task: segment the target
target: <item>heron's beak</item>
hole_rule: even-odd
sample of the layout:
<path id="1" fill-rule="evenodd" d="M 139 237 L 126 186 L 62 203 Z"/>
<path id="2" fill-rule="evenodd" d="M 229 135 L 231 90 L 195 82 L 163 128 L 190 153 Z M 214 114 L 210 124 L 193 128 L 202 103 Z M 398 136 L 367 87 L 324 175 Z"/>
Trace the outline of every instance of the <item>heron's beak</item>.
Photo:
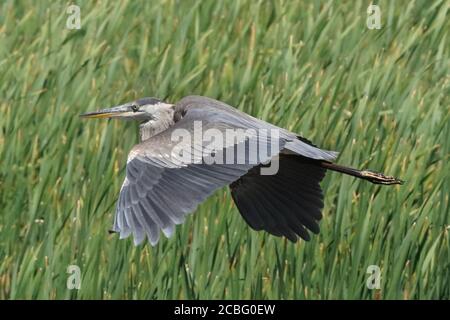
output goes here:
<path id="1" fill-rule="evenodd" d="M 128 104 L 124 104 L 126 105 L 122 105 L 97 111 L 85 113 L 80 115 L 80 117 L 85 118 L 116 118 L 123 117 L 125 118 L 130 116 L 134 114 L 135 113 L 131 110 L 131 106 Z"/>

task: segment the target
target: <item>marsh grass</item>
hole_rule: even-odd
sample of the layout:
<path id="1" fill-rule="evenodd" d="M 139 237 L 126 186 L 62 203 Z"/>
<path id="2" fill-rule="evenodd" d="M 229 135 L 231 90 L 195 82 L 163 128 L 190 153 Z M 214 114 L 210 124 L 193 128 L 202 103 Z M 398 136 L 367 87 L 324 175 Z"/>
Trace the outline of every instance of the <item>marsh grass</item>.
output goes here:
<path id="1" fill-rule="evenodd" d="M 449 184 L 450 121 L 449 116 L 450 22 L 448 1 L 381 1 L 382 29 L 370 31 L 366 26 L 367 1 L 284 1 L 76 1 L 81 8 L 81 30 L 66 30 L 66 2 L 5 0 L 0 5 L 0 296 L 4 299 L 166 299 L 193 298 L 354 299 L 421 299 L 450 297 Z M 339 163 L 378 170 L 406 179 L 404 186 L 382 187 L 329 172 L 322 185 L 326 195 L 320 234 L 308 242 L 293 244 L 262 232 L 252 231 L 243 221 L 225 189 L 216 193 L 195 212 L 171 239 L 164 239 L 154 248 L 147 246 L 134 247 L 131 239 L 121 240 L 107 232 L 112 226 L 115 203 L 124 174 L 127 152 L 137 141 L 136 124 L 107 121 L 82 121 L 78 114 L 145 96 L 163 97 L 172 102 L 190 93 L 218 98 L 253 115 L 304 135 L 323 148 L 340 151 Z M 81 290 L 67 290 L 67 267 L 74 264 L 82 268 Z M 366 286 L 368 265 L 381 267 L 381 290 L 369 290 Z"/>

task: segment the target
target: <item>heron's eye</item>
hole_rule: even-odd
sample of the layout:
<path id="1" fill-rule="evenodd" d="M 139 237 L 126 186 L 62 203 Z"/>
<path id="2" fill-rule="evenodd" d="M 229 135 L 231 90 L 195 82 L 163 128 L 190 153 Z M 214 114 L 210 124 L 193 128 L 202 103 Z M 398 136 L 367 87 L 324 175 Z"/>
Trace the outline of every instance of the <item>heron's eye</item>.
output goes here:
<path id="1" fill-rule="evenodd" d="M 136 105 L 131 105 L 131 108 L 133 112 L 137 112 L 139 109 L 140 108 Z"/>

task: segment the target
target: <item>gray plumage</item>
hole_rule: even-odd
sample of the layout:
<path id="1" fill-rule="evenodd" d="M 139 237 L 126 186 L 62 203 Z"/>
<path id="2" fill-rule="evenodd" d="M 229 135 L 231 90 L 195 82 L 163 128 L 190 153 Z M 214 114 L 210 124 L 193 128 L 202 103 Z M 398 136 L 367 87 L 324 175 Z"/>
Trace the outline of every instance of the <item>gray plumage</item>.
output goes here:
<path id="1" fill-rule="evenodd" d="M 318 221 L 322 218 L 323 195 L 319 184 L 325 174 L 324 162 L 328 164 L 336 159 L 337 152 L 319 149 L 307 140 L 291 132 L 253 117 L 217 100 L 199 96 L 189 96 L 172 105 L 153 98 L 145 98 L 121 106 L 82 115 L 86 117 L 118 117 L 140 121 L 140 143 L 132 148 L 127 161 L 126 176 L 120 192 L 113 228 L 123 239 L 133 234 L 135 245 L 139 244 L 147 238 L 152 245 L 157 245 L 161 232 L 168 237 L 173 235 L 175 226 L 184 222 L 187 214 L 194 212 L 197 206 L 218 189 L 230 185 L 232 196 L 243 218 L 254 230 L 264 230 L 276 236 L 284 236 L 293 242 L 299 237 L 309 241 L 308 229 L 315 233 L 319 232 Z M 177 130 L 193 133 L 197 122 L 202 124 L 202 130 L 212 129 L 225 134 L 226 129 L 239 130 L 255 129 L 256 134 L 248 136 L 245 140 L 222 143 L 211 142 L 207 147 L 202 140 L 193 138 L 188 143 L 173 140 L 173 133 Z M 240 158 L 240 152 L 234 152 L 233 164 L 207 163 L 205 148 L 213 148 L 214 152 L 226 152 L 229 148 L 245 150 L 246 154 L 251 153 L 250 144 L 256 141 L 265 144 L 267 154 L 258 154 L 255 161 Z M 277 174 L 264 176 L 257 171 L 276 156 L 279 160 L 280 167 Z M 197 161 L 191 163 L 183 163 L 176 155 L 179 146 Z M 275 146 L 272 139 L 259 135 L 260 129 L 279 131 Z"/>

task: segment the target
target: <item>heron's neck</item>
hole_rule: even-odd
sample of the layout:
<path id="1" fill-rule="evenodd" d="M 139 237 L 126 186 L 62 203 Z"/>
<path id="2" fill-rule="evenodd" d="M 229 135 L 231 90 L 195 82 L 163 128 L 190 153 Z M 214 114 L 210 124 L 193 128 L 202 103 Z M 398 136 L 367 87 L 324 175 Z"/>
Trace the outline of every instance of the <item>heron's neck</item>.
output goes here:
<path id="1" fill-rule="evenodd" d="M 153 136 L 167 129 L 174 124 L 174 108 L 166 108 L 168 109 L 158 111 L 154 115 L 154 119 L 148 121 L 141 124 L 139 132 L 140 134 L 140 140 L 141 142 L 148 139 Z"/>

